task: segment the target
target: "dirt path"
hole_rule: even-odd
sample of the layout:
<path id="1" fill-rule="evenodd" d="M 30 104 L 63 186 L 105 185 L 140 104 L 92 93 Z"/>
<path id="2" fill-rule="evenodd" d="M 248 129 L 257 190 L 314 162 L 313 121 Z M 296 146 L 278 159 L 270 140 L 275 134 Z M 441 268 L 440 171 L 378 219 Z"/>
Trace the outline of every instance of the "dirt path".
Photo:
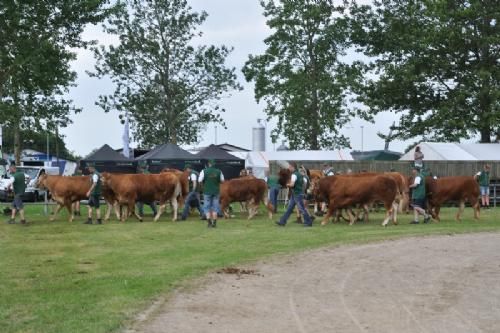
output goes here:
<path id="1" fill-rule="evenodd" d="M 463 333 L 480 332 L 500 332 L 500 234 L 475 234 L 468 235 L 407 239 L 360 246 L 331 248 L 312 251 L 298 255 L 280 258 L 242 268 L 256 270 L 256 275 L 214 274 L 206 278 L 198 290 L 174 294 L 173 298 L 126 332 L 301 332 L 398 332 L 413 332 L 417 333 L 444 332 Z"/>

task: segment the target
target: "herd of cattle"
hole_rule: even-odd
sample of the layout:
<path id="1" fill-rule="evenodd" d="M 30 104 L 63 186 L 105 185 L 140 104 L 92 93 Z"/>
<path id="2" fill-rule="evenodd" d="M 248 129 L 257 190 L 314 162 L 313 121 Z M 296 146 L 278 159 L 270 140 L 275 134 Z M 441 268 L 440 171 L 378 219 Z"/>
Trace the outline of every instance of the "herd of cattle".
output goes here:
<path id="1" fill-rule="evenodd" d="M 332 216 L 341 217 L 343 211 L 347 213 L 350 224 L 354 223 L 357 218 L 352 211 L 357 208 L 364 212 L 366 220 L 369 206 L 381 202 L 387 212 L 382 225 L 386 225 L 390 220 L 397 225 L 397 212 L 408 211 L 410 199 L 409 189 L 412 179 L 396 172 L 382 173 L 362 173 L 326 176 L 319 170 L 310 170 L 311 185 L 309 189 L 315 204 L 315 213 L 320 214 L 321 202 L 327 209 L 321 224 L 326 224 Z M 173 221 L 177 220 L 178 208 L 182 204 L 189 190 L 188 173 L 172 169 L 166 169 L 158 174 L 120 174 L 102 173 L 102 196 L 108 206 L 104 220 L 108 220 L 113 209 L 118 219 L 124 221 L 133 214 L 142 222 L 142 218 L 135 213 L 135 202 L 159 202 L 160 208 L 153 220 L 157 222 L 165 210 L 166 204 L 170 202 L 173 209 Z M 447 201 L 459 202 L 459 209 L 455 217 L 459 220 L 467 200 L 474 209 L 474 218 L 479 219 L 479 185 L 473 177 L 458 176 L 438 178 L 426 177 L 427 208 L 434 219 L 439 220 L 440 207 Z M 221 208 L 227 219 L 229 204 L 236 202 L 245 203 L 248 208 L 249 219 L 256 215 L 260 204 L 264 202 L 270 219 L 274 209 L 267 199 L 267 183 L 250 175 L 225 181 L 221 186 L 220 191 Z M 48 189 L 53 200 L 58 204 L 51 221 L 64 206 L 69 212 L 71 222 L 74 218 L 73 203 L 87 199 L 86 195 L 91 185 L 90 176 L 54 176 L 45 174 L 39 177 L 37 187 Z M 280 169 L 279 174 L 279 184 L 285 188 L 291 177 L 289 169 Z M 120 207 L 125 207 L 125 213 L 120 213 Z"/>

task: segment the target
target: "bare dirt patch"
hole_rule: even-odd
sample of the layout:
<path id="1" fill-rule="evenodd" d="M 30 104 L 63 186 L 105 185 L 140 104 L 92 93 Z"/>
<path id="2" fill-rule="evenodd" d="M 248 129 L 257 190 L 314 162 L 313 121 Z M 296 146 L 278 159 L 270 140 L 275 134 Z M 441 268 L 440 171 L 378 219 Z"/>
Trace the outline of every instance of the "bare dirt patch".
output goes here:
<path id="1" fill-rule="evenodd" d="M 455 333 L 486 332 L 500 332 L 500 234 L 474 234 L 469 235 L 416 238 L 372 244 L 321 249 L 259 263 L 247 268 L 234 268 L 207 276 L 196 290 L 176 292 L 165 304 L 157 306 L 126 332 L 356 332 L 451 332 Z"/>

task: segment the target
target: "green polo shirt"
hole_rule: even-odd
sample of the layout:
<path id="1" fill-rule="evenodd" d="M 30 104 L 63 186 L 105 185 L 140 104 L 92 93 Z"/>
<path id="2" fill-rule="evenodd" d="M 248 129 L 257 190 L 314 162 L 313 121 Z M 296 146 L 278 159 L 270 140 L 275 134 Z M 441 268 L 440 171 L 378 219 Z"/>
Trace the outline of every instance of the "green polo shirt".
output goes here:
<path id="1" fill-rule="evenodd" d="M 425 199 L 426 195 L 425 181 L 425 177 L 420 173 L 418 176 L 422 179 L 421 180 L 420 184 L 415 187 L 412 192 L 412 198 L 415 199 L 420 200 Z"/>
<path id="2" fill-rule="evenodd" d="M 26 184 L 25 175 L 24 173 L 20 171 L 16 171 L 13 175 L 14 180 L 13 185 L 13 190 L 15 195 L 20 195 L 24 194 L 26 188 Z"/>
<path id="3" fill-rule="evenodd" d="M 293 191 L 294 194 L 296 195 L 303 194 L 304 192 L 304 185 L 303 178 L 302 174 L 298 171 L 297 170 L 292 174 L 296 175 L 296 180 L 294 184 Z"/>
<path id="4" fill-rule="evenodd" d="M 479 185 L 482 186 L 489 186 L 489 171 L 481 171 L 478 179 L 479 181 Z"/>
<path id="5" fill-rule="evenodd" d="M 268 188 L 278 188 L 280 187 L 279 182 L 279 177 L 276 175 L 271 175 L 267 177 L 267 182 Z"/>
<path id="6" fill-rule="evenodd" d="M 220 170 L 213 167 L 209 167 L 205 169 L 204 168 L 203 174 L 204 172 L 204 194 L 213 195 L 218 195 L 220 192 L 221 175 L 221 171 Z"/>

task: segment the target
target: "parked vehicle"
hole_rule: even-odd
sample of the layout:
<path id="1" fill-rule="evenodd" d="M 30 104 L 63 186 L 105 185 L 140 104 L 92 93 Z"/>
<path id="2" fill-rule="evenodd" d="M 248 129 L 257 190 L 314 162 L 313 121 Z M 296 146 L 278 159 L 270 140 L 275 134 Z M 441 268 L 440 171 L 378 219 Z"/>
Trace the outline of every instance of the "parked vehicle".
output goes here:
<path id="1" fill-rule="evenodd" d="M 23 196 L 23 201 L 31 201 L 35 202 L 44 199 L 45 194 L 45 190 L 43 190 L 36 188 L 38 177 L 43 170 L 50 175 L 59 175 L 59 167 L 50 167 L 28 166 L 18 166 L 16 170 L 24 172 L 26 179 L 26 188 L 25 192 Z M 0 200 L 5 201 L 11 200 L 13 195 L 12 191 L 8 189 L 14 180 L 7 173 L 0 181 Z"/>

